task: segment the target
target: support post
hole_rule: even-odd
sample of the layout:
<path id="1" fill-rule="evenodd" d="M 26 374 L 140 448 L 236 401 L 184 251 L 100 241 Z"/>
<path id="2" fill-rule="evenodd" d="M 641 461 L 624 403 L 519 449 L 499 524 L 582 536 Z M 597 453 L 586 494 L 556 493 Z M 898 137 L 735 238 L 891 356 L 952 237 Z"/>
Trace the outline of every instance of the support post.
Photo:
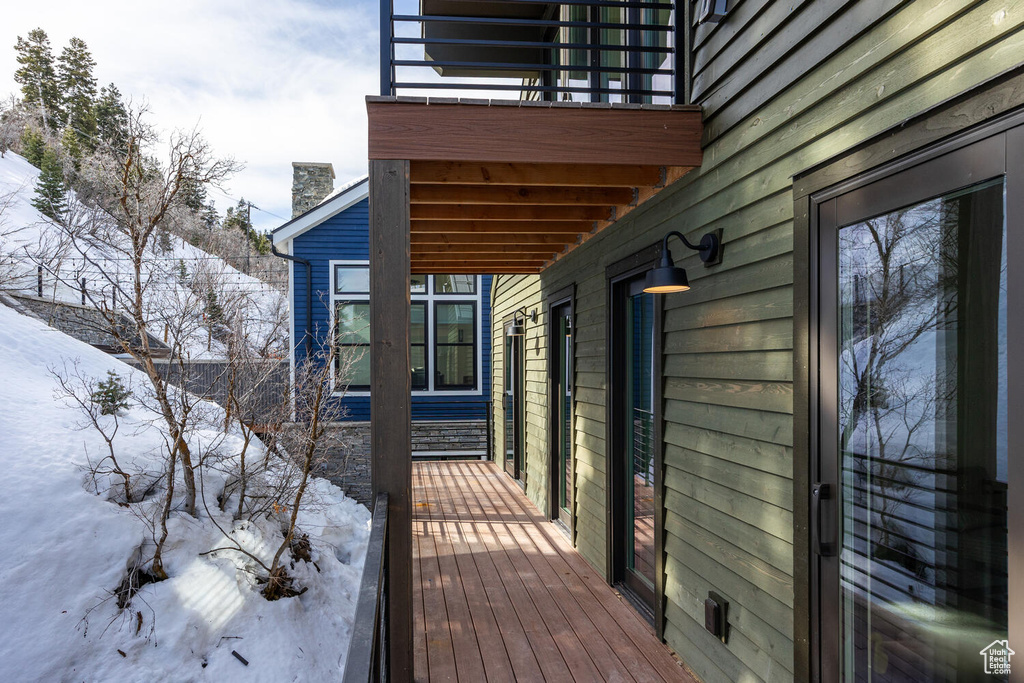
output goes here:
<path id="1" fill-rule="evenodd" d="M 389 497 L 388 616 L 389 670 L 391 679 L 399 683 L 412 680 L 412 535 L 411 512 L 411 383 L 409 345 L 410 316 L 410 203 L 409 162 L 401 160 L 370 160 L 369 165 L 370 232 L 371 438 L 373 494 L 386 492 Z"/>

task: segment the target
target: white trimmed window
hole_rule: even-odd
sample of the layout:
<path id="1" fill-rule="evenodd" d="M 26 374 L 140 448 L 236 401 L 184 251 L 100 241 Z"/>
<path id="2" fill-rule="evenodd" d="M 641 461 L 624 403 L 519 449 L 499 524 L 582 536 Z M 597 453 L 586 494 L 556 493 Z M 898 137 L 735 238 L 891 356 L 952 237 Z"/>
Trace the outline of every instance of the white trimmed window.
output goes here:
<path id="1" fill-rule="evenodd" d="M 411 383 L 413 391 L 444 395 L 449 394 L 480 393 L 482 333 L 480 322 L 482 297 L 480 276 L 468 275 L 411 275 L 411 314 L 410 339 Z M 331 313 L 341 353 L 352 352 L 359 356 L 352 369 L 347 393 L 358 395 L 369 393 L 370 384 L 369 335 L 369 266 L 367 261 L 331 261 Z"/>

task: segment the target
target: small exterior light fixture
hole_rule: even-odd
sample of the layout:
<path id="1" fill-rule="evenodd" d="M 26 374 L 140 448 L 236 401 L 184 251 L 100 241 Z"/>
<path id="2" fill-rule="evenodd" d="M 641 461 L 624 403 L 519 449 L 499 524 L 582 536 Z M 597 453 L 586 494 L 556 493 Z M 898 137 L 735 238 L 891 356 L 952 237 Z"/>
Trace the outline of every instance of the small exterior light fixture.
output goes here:
<path id="1" fill-rule="evenodd" d="M 721 262 L 721 229 L 703 235 L 698 246 L 691 244 L 682 233 L 673 230 L 664 237 L 662 247 L 662 253 L 657 267 L 648 272 L 643 292 L 657 294 L 672 293 L 686 291 L 690 289 L 685 269 L 676 267 L 668 247 L 668 238 L 675 235 L 689 248 L 699 252 L 701 260 L 708 266 L 715 265 Z"/>
<path id="2" fill-rule="evenodd" d="M 510 326 L 507 332 L 507 336 L 512 337 L 519 337 L 525 335 L 525 320 L 528 314 L 531 322 L 536 322 L 537 315 L 535 309 L 527 313 L 527 309 L 524 305 L 514 313 L 513 323 Z M 520 313 L 523 317 L 520 318 Z"/>

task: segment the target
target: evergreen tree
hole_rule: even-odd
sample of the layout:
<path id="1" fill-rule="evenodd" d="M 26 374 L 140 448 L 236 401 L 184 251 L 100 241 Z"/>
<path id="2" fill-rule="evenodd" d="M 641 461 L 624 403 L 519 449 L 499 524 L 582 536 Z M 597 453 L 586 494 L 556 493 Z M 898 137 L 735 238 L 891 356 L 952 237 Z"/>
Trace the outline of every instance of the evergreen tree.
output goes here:
<path id="1" fill-rule="evenodd" d="M 207 290 L 206 296 L 206 300 L 204 308 L 204 316 L 208 326 L 212 328 L 215 325 L 223 322 L 224 316 L 224 311 L 218 299 L 216 291 L 211 288 Z"/>
<path id="2" fill-rule="evenodd" d="M 93 74 L 95 62 L 83 40 L 73 36 L 58 58 L 57 81 L 63 104 L 64 123 L 72 128 L 78 136 L 82 145 L 92 149 L 95 145 L 93 140 L 97 127 L 95 108 L 97 95 L 96 80 Z"/>
<path id="3" fill-rule="evenodd" d="M 127 136 L 128 114 L 117 87 L 112 83 L 105 87 L 101 88 L 99 96 L 95 103 L 94 114 L 98 136 L 102 141 L 116 150 L 123 151 Z"/>
<path id="4" fill-rule="evenodd" d="M 21 143 L 23 154 L 27 161 L 37 168 L 41 168 L 44 154 L 46 147 L 44 139 L 40 132 L 31 126 L 26 126 L 21 137 Z"/>
<path id="5" fill-rule="evenodd" d="M 61 221 L 66 210 L 66 186 L 61 161 L 52 148 L 47 147 L 43 155 L 40 175 L 35 190 L 36 197 L 31 202 L 40 212 L 54 220 Z"/>
<path id="6" fill-rule="evenodd" d="M 207 197 L 207 192 L 206 187 L 192 176 L 187 176 L 182 179 L 182 183 L 178 195 L 184 205 L 196 213 L 201 213 L 205 206 Z"/>
<path id="7" fill-rule="evenodd" d="M 25 103 L 39 107 L 46 125 L 56 130 L 61 117 L 60 104 L 60 93 L 54 67 L 54 60 L 47 34 L 40 27 L 29 33 L 27 40 L 18 35 L 15 48 L 19 67 L 15 72 L 14 79 L 21 87 Z"/>
<path id="8" fill-rule="evenodd" d="M 79 136 L 73 128 L 69 126 L 64 128 L 61 137 L 61 148 L 66 156 L 73 164 L 76 172 L 80 170 L 80 163 L 83 156 L 83 149 Z"/>

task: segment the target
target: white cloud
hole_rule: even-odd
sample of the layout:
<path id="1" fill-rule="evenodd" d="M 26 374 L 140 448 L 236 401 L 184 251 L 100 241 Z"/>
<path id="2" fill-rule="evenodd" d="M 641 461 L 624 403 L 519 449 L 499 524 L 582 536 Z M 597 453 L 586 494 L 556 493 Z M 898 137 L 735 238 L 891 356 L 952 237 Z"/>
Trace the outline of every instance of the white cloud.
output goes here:
<path id="1" fill-rule="evenodd" d="M 290 215 L 291 160 L 333 162 L 339 183 L 366 172 L 366 121 L 364 95 L 377 93 L 378 60 L 377 3 L 370 0 L 336 2 L 308 0 L 177 0 L 173 2 L 138 2 L 47 0 L 43 3 L 17 3 L 5 9 L 0 32 L 0 95 L 19 90 L 12 77 L 17 66 L 13 47 L 17 38 L 40 26 L 47 32 L 56 56 L 73 35 L 86 41 L 97 63 L 96 74 L 99 84 L 116 83 L 124 95 L 148 100 L 154 124 L 165 131 L 199 125 L 217 153 L 244 162 L 247 167 L 230 182 L 226 192 L 233 197 L 243 197 L 286 220 Z M 274 228 L 283 221 L 255 211 L 252 216 L 258 228 Z M 221 211 L 233 202 L 214 192 L 213 197 Z"/>

